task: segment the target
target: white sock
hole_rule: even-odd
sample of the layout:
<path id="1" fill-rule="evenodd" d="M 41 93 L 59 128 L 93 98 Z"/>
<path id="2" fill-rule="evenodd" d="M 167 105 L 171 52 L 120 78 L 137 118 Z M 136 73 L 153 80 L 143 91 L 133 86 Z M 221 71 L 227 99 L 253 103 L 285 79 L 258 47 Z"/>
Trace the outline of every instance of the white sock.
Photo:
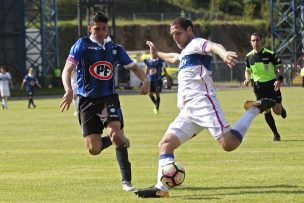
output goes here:
<path id="1" fill-rule="evenodd" d="M 4 99 L 2 99 L 2 104 L 4 107 L 5 109 L 6 107 L 6 100 Z"/>
<path id="2" fill-rule="evenodd" d="M 247 110 L 236 123 L 231 127 L 232 131 L 237 131 L 241 137 L 239 139 L 238 135 L 237 138 L 241 141 L 245 135 L 252 121 L 260 112 L 259 108 L 253 107 Z"/>
<path id="3" fill-rule="evenodd" d="M 162 173 L 162 168 L 163 166 L 168 164 L 174 162 L 174 155 L 172 154 L 162 154 L 164 155 L 160 155 L 159 162 L 158 173 L 157 182 L 158 183 L 154 186 L 163 191 L 167 191 L 168 189 L 168 187 L 163 184 L 160 179 L 161 179 Z"/>

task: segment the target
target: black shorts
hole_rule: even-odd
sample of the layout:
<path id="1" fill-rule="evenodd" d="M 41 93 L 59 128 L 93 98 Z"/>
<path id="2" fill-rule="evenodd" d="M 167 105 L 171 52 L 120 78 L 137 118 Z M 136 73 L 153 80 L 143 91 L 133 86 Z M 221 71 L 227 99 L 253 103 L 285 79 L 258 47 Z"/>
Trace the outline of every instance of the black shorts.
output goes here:
<path id="1" fill-rule="evenodd" d="M 28 96 L 34 96 L 34 90 L 28 90 L 27 93 Z"/>
<path id="2" fill-rule="evenodd" d="M 88 98 L 79 96 L 79 104 L 78 109 L 79 113 L 78 115 L 79 121 L 82 131 L 84 137 L 91 134 L 102 134 L 104 129 L 109 121 L 121 121 L 121 130 L 123 127 L 123 117 L 120 105 L 120 102 L 117 94 L 112 95 L 100 98 Z"/>
<path id="3" fill-rule="evenodd" d="M 163 83 L 162 80 L 158 80 L 154 81 L 150 81 L 150 92 L 160 92 L 162 91 L 162 87 Z"/>
<path id="4" fill-rule="evenodd" d="M 280 90 L 276 91 L 274 89 L 274 84 L 276 80 L 271 80 L 271 81 L 260 83 L 262 82 L 254 82 L 253 85 L 254 92 L 256 96 L 256 99 L 259 100 L 263 98 L 269 98 L 274 99 L 277 103 L 281 103 L 282 102 L 282 98 Z"/>

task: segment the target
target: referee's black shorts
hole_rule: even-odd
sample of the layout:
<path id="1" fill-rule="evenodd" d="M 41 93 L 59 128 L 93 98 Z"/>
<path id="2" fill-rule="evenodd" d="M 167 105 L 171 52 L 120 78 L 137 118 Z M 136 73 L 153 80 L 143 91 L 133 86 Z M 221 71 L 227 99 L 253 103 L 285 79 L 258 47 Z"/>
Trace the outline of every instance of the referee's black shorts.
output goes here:
<path id="1" fill-rule="evenodd" d="M 282 98 L 280 90 L 276 91 L 274 89 L 274 84 L 276 80 L 276 79 L 273 80 L 265 82 L 254 82 L 253 85 L 254 92 L 256 96 L 256 99 L 259 100 L 263 98 L 269 98 L 274 99 L 277 103 L 281 103 L 282 102 Z"/>
<path id="2" fill-rule="evenodd" d="M 120 104 L 119 98 L 117 94 L 108 96 L 99 98 L 88 98 L 79 96 L 79 104 L 78 108 L 79 112 L 78 116 L 83 135 L 84 137 L 91 134 L 102 134 L 103 130 L 106 126 L 109 121 L 121 121 L 121 127 L 122 129 L 124 124 L 123 121 L 123 117 Z"/>

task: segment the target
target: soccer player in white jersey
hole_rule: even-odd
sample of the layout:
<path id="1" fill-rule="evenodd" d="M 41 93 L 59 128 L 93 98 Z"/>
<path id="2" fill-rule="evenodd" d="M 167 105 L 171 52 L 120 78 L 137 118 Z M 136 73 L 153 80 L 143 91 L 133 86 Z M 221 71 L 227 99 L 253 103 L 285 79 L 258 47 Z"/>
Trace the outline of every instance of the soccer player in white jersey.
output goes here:
<path id="1" fill-rule="evenodd" d="M 266 109 L 275 105 L 275 101 L 267 98 L 260 100 L 253 104 L 234 125 L 230 126 L 224 117 L 224 114 L 216 97 L 215 89 L 213 85 L 211 63 L 212 54 L 216 54 L 220 56 L 227 65 L 231 68 L 236 64 L 238 55 L 234 52 L 228 51 L 220 44 L 215 43 L 202 38 L 196 38 L 193 31 L 193 25 L 190 19 L 179 17 L 174 20 L 170 26 L 170 33 L 178 46 L 182 50 L 181 54 L 173 53 L 165 53 L 157 51 L 155 45 L 148 40 L 146 44 L 150 46 L 150 50 L 160 58 L 170 63 L 179 63 L 178 86 L 178 105 L 180 112 L 176 118 L 169 126 L 165 134 L 159 144 L 159 163 L 157 184 L 153 187 L 138 190 L 134 193 L 141 198 L 150 198 L 169 197 L 168 189 L 160 180 L 162 173 L 162 166 L 175 161 L 174 158 L 174 150 L 205 129 L 208 129 L 211 134 L 221 147 L 226 151 L 232 151 L 240 145 L 247 130 L 252 120 L 260 113 Z"/>
<path id="2" fill-rule="evenodd" d="M 2 107 L 3 109 L 7 109 L 7 100 L 9 96 L 10 98 L 10 89 L 9 85 L 13 86 L 11 78 L 11 76 L 6 70 L 4 66 L 0 66 L 0 93 L 2 100 Z"/>

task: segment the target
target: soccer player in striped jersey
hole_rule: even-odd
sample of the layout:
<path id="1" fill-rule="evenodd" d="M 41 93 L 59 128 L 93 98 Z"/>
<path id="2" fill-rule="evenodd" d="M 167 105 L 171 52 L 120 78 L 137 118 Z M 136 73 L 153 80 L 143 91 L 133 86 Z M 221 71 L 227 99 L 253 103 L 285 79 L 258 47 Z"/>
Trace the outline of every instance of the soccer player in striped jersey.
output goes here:
<path id="1" fill-rule="evenodd" d="M 22 91 L 25 84 L 26 91 L 28 95 L 28 108 L 31 108 L 31 105 L 34 108 L 38 107 L 37 106 L 34 102 L 34 91 L 36 86 L 39 86 L 37 87 L 41 88 L 41 86 L 38 80 L 34 74 L 34 70 L 31 66 L 28 71 L 28 73 L 24 78 L 21 85 L 21 91 Z"/>
<path id="2" fill-rule="evenodd" d="M 159 113 L 160 99 L 160 94 L 162 90 L 162 84 L 163 86 L 162 77 L 162 72 L 164 69 L 164 75 L 167 76 L 167 73 L 165 67 L 164 61 L 158 58 L 157 56 L 153 55 L 155 53 L 151 53 L 152 58 L 147 58 L 143 61 L 146 65 L 146 76 L 147 74 L 150 81 L 150 91 L 149 96 L 154 105 L 153 113 L 157 114 Z M 155 97 L 154 95 L 155 93 Z"/>
<path id="3" fill-rule="evenodd" d="M 181 54 L 158 52 L 153 42 L 146 41 L 152 51 L 160 58 L 170 63 L 179 63 L 178 86 L 178 106 L 181 112 L 169 126 L 165 134 L 159 144 L 159 162 L 157 184 L 153 187 L 142 189 L 135 191 L 136 195 L 143 198 L 156 198 L 169 196 L 168 188 L 161 181 L 162 171 L 162 167 L 174 161 L 174 150 L 207 128 L 219 145 L 226 151 L 233 151 L 240 145 L 253 119 L 260 113 L 266 109 L 275 105 L 275 101 L 270 99 L 263 99 L 254 103 L 252 107 L 248 109 L 234 125 L 230 126 L 224 117 L 224 114 L 216 97 L 215 89 L 213 85 L 211 64 L 212 54 L 216 54 L 220 56 L 227 65 L 231 68 L 236 64 L 238 55 L 234 52 L 228 51 L 221 45 L 202 38 L 198 38 L 194 35 L 192 21 L 183 17 L 178 17 L 170 24 L 170 32 L 178 47 L 182 50 Z"/>
<path id="4" fill-rule="evenodd" d="M 135 189 L 131 182 L 131 164 L 129 161 L 127 148 L 129 144 L 127 139 L 124 135 L 123 129 L 124 125 L 122 112 L 118 95 L 115 90 L 114 77 L 115 68 L 120 64 L 130 69 L 143 83 L 140 90 L 141 94 L 145 94 L 149 93 L 149 83 L 145 75 L 144 71 L 139 68 L 130 58 L 122 46 L 113 43 L 108 35 L 108 18 L 103 12 L 97 12 L 90 20 L 88 28 L 90 36 L 81 38 L 72 46 L 62 74 L 62 79 L 65 91 L 62 101 L 60 105 L 62 111 L 68 110 L 73 99 L 73 92 L 71 84 L 71 72 L 76 69 L 77 73 L 77 94 L 79 98 L 78 111 L 79 123 L 90 154 L 97 155 L 103 150 L 113 144 L 115 145 L 117 161 L 120 167 L 122 178 L 122 188 L 126 191 L 130 191 Z M 101 136 L 105 128 L 109 136 Z"/>

